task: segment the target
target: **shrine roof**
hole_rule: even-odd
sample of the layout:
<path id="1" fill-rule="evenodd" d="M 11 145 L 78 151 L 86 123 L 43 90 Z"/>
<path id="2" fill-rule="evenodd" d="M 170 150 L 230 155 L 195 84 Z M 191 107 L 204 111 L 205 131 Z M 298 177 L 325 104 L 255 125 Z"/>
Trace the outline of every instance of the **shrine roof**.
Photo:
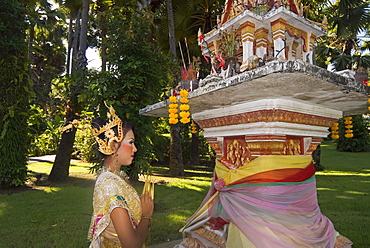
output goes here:
<path id="1" fill-rule="evenodd" d="M 246 10 L 238 15 L 234 17 L 230 20 L 217 29 L 212 30 L 205 35 L 205 39 L 207 42 L 214 39 L 217 39 L 217 35 L 219 34 L 219 31 L 228 30 L 232 28 L 236 29 L 241 25 L 247 21 L 249 21 L 255 24 L 255 28 L 266 27 L 270 28 L 270 23 L 280 18 L 285 19 L 288 24 L 300 29 L 314 33 L 318 37 L 322 36 L 326 34 L 326 29 L 306 19 L 302 16 L 300 16 L 289 10 L 281 6 L 281 7 L 273 9 L 268 12 L 264 15 L 260 15 L 248 10 Z"/>
<path id="2" fill-rule="evenodd" d="M 367 113 L 367 100 L 370 93 L 370 87 L 356 81 L 355 79 L 343 76 L 311 64 L 298 60 L 294 61 L 277 60 L 266 63 L 264 66 L 224 79 L 221 76 L 211 75 L 199 82 L 200 87 L 190 92 L 188 98 L 190 101 L 190 113 L 197 113 L 205 111 L 210 111 L 237 104 L 265 99 L 284 99 L 296 101 L 316 106 L 342 111 L 344 115 L 363 114 Z M 147 106 L 140 110 L 140 114 L 149 116 L 164 117 L 168 116 L 168 101 L 163 101 Z"/>

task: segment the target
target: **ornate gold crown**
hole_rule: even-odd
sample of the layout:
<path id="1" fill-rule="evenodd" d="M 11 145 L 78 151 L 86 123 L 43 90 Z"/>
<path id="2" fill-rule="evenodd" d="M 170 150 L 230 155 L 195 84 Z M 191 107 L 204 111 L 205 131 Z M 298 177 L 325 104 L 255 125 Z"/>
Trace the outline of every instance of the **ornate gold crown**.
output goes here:
<path id="1" fill-rule="evenodd" d="M 96 141 L 98 144 L 98 150 L 104 154 L 106 155 L 110 155 L 116 152 L 112 150 L 111 146 L 112 142 L 116 141 L 117 142 L 121 142 L 123 138 L 124 134 L 122 125 L 123 123 L 121 119 L 117 116 L 113 107 L 112 106 L 108 106 L 106 105 L 109 110 L 108 123 L 103 126 L 99 128 L 92 128 L 92 132 L 95 137 Z M 117 137 L 113 129 L 116 125 L 118 130 L 118 134 Z M 105 137 L 104 139 L 103 139 L 99 137 L 103 132 Z"/>

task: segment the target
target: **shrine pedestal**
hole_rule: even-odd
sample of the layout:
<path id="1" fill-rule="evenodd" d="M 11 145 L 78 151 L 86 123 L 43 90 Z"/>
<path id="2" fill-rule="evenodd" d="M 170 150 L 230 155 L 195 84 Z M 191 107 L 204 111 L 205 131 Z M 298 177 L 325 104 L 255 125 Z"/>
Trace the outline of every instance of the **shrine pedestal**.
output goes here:
<path id="1" fill-rule="evenodd" d="M 205 111 L 193 114 L 193 118 L 203 130 L 203 134 L 212 147 L 216 152 L 218 158 L 223 157 L 239 167 L 262 155 L 310 155 L 317 146 L 328 133 L 328 128 L 343 114 L 339 111 L 285 99 L 263 99 L 231 106 L 227 106 L 211 111 Z"/>

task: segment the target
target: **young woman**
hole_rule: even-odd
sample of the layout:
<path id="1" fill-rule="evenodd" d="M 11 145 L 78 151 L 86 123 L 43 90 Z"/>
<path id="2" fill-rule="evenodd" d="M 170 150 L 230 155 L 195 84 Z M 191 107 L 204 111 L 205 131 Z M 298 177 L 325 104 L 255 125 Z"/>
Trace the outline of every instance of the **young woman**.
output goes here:
<path id="1" fill-rule="evenodd" d="M 91 241 L 90 248 L 96 248 L 100 247 L 109 248 L 113 247 L 132 248 L 143 248 L 150 223 L 154 205 L 151 197 L 148 192 L 139 197 L 136 191 L 127 181 L 127 176 L 124 172 L 120 170 L 121 166 L 127 166 L 131 164 L 137 150 L 134 142 L 135 138 L 132 125 L 122 122 L 115 112 L 113 108 L 109 106 L 110 114 L 110 120 L 106 121 L 100 118 L 94 119 L 92 124 L 95 137 L 98 145 L 98 149 L 104 156 L 104 161 L 102 170 L 96 181 L 94 192 L 94 197 L 93 204 L 94 210 L 88 237 Z"/>

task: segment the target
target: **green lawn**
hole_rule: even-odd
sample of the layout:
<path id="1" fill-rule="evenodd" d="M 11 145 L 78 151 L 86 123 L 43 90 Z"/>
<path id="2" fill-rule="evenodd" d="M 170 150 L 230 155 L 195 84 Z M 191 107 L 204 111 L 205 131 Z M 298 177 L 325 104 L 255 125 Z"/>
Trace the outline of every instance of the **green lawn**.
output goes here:
<path id="1" fill-rule="evenodd" d="M 317 179 L 318 199 L 321 210 L 323 214 L 330 218 L 338 232 L 354 241 L 354 248 L 370 248 L 370 233 L 369 229 L 370 219 L 370 200 L 369 196 L 370 184 L 370 153 L 359 153 L 337 152 L 334 145 L 329 142 L 322 143 L 321 163 L 325 168 L 325 172 L 317 172 Z"/>
<path id="2" fill-rule="evenodd" d="M 91 176 L 73 178 L 67 183 L 41 187 L 36 190 L 32 190 L 11 194 L 0 194 L 0 247 L 70 247 L 74 248 L 83 247 L 88 247 L 89 243 L 86 238 L 91 216 L 92 208 L 93 179 Z M 317 173 L 317 183 L 319 204 L 323 213 L 330 218 L 339 232 L 354 241 L 354 248 L 370 247 L 368 225 L 370 221 L 369 199 L 370 173 L 370 153 L 341 153 L 336 151 L 331 143 L 323 142 L 321 163 L 327 170 Z M 192 170 L 186 170 L 186 176 L 182 178 L 168 178 L 167 183 L 156 184 L 155 195 L 155 210 L 150 238 L 148 245 L 161 243 L 170 240 L 180 239 L 182 234 L 177 231 L 183 226 L 185 219 L 191 216 L 198 207 L 208 190 L 213 173 L 207 167 L 199 167 Z M 30 176 L 39 173 L 49 174 L 51 167 L 50 163 L 29 164 Z M 88 172 L 89 165 L 85 163 L 74 163 L 70 170 L 72 176 L 81 175 Z M 154 171 L 163 173 L 168 169 L 164 167 L 155 167 Z M 135 186 L 139 193 L 143 184 L 139 183 Z"/>

